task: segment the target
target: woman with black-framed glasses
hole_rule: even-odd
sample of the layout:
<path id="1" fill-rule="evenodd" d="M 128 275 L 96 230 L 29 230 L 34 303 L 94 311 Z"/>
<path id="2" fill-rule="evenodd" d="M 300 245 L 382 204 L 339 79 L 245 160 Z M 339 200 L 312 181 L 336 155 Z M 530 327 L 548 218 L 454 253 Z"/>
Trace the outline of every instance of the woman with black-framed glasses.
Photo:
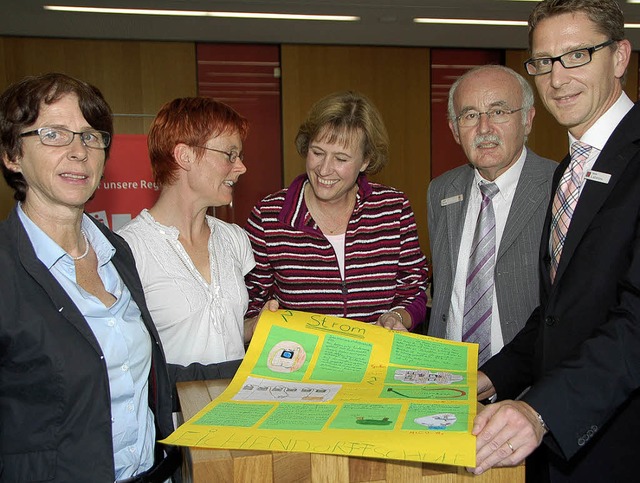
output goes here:
<path id="1" fill-rule="evenodd" d="M 3 174 L 18 202 L 6 221 L 0 224 L 0 355 L 0 480 L 5 481 L 126 481 L 135 476 L 142 481 L 167 481 L 180 465 L 180 450 L 155 444 L 171 433 L 171 389 L 164 355 L 146 304 L 131 251 L 122 239 L 84 213 L 85 204 L 95 192 L 103 173 L 113 131 L 111 110 L 97 88 L 61 73 L 24 78 L 0 95 L 0 156 Z"/>

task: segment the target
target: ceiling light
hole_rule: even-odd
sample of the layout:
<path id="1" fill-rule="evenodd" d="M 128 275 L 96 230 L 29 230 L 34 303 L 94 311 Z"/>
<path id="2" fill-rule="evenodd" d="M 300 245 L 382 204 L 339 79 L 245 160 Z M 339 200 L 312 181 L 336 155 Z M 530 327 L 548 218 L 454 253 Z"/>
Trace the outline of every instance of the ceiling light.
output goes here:
<path id="1" fill-rule="evenodd" d="M 481 19 L 463 19 L 441 18 L 415 18 L 412 20 L 416 23 L 437 24 L 471 25 L 512 26 L 527 26 L 527 21 L 503 20 Z"/>
<path id="2" fill-rule="evenodd" d="M 503 20 L 479 19 L 462 19 L 440 18 L 415 18 L 412 20 L 416 23 L 435 24 L 462 25 L 498 26 L 527 26 L 529 22 L 525 21 Z M 625 23 L 623 27 L 631 29 L 640 29 L 640 23 Z M 637 3 L 640 3 L 640 0 L 633 0 Z M 514 0 L 517 1 L 529 1 L 527 0 Z"/>
<path id="3" fill-rule="evenodd" d="M 42 7 L 46 10 L 70 12 L 89 13 L 122 14 L 139 15 L 174 16 L 206 17 L 223 18 L 256 19 L 283 20 L 309 20 L 332 21 L 359 21 L 361 17 L 355 16 L 325 15 L 308 15 L 269 13 L 237 12 L 205 11 L 171 10 L 163 10 L 141 9 L 117 8 L 77 7 L 66 6 L 46 5 Z"/>

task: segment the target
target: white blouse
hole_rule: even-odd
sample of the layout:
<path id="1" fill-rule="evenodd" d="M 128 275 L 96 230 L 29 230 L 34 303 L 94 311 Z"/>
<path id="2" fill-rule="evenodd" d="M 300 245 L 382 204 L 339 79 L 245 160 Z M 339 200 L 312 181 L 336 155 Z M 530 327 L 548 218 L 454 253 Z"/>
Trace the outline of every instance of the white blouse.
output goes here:
<path id="1" fill-rule="evenodd" d="M 244 315 L 248 305 L 248 296 L 243 277 L 256 266 L 247 233 L 237 225 L 227 223 L 210 216 L 205 217 L 212 233 L 208 243 L 211 277 L 211 284 L 207 283 L 197 269 L 179 241 L 179 232 L 177 228 L 164 226 L 157 222 L 147 210 L 143 210 L 136 218 L 117 231 L 131 246 L 142 282 L 148 307 L 158 330 L 165 352 L 168 363 L 186 366 L 194 362 L 209 364 L 238 359 L 244 357 Z"/>

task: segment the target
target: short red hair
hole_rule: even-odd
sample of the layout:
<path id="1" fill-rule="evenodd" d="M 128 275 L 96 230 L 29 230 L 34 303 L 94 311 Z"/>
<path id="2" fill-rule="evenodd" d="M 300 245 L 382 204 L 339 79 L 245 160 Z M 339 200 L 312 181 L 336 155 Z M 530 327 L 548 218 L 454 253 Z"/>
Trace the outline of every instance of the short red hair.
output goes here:
<path id="1" fill-rule="evenodd" d="M 177 144 L 183 143 L 190 146 L 203 146 L 210 138 L 224 134 L 239 133 L 242 140 L 246 139 L 248 128 L 248 121 L 229 106 L 223 103 L 207 97 L 193 97 L 191 98 L 179 98 L 167 103 L 160 109 L 153 122 L 148 135 L 148 147 L 154 179 L 160 185 L 172 184 L 176 179 L 179 166 L 175 160 L 173 154 L 174 149 Z M 204 155 L 205 149 L 195 149 L 199 157 Z"/>

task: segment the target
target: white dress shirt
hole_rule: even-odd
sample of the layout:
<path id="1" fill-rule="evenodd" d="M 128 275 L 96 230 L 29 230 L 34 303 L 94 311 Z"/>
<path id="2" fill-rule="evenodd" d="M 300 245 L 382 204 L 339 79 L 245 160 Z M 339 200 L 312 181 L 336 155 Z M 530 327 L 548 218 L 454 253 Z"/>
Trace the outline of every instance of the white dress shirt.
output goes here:
<path id="1" fill-rule="evenodd" d="M 589 128 L 579 140 L 584 143 L 589 144 L 592 148 L 584 167 L 580 188 L 581 193 L 584 186 L 584 178 L 588 172 L 592 169 L 599 155 L 609 138 L 624 116 L 630 111 L 634 104 L 624 91 L 616 102 Z M 570 133 L 568 133 L 569 141 L 569 150 L 574 142 L 578 140 Z"/>
<path id="2" fill-rule="evenodd" d="M 478 184 L 487 182 L 475 169 L 475 176 L 467 207 L 453 286 L 446 338 L 450 340 L 461 341 L 465 298 L 466 282 L 470 253 L 476 224 L 481 204 L 482 197 Z M 521 172 L 528 152 L 524 147 L 521 154 L 515 163 L 494 181 L 500 191 L 492 199 L 496 222 L 496 244 L 495 253 L 498 254 L 502 236 Z M 504 344 L 495 288 L 493 294 L 491 325 L 491 350 L 493 355 L 500 351 Z"/>
<path id="3" fill-rule="evenodd" d="M 149 309 L 160 336 L 166 355 L 167 362 L 184 366 L 197 362 L 205 365 L 244 358 L 244 314 L 248 305 L 248 294 L 243 278 L 255 265 L 252 249 L 247 234 L 237 225 L 227 223 L 210 216 L 206 217 L 211 233 L 209 241 L 210 284 L 203 278 L 180 242 L 178 228 L 159 224 L 147 210 L 143 210 L 137 217 L 118 231 L 129 244 L 133 252 Z"/>
<path id="4" fill-rule="evenodd" d="M 615 129 L 626 114 L 630 111 L 634 104 L 623 90 L 623 92 L 618 99 L 583 135 L 578 141 L 588 144 L 592 148 L 585 163 L 581 178 L 579 181 L 579 193 L 581 194 L 585 184 L 584 180 L 590 178 L 586 176 L 593 168 L 604 146 Z M 571 153 L 571 147 L 577 139 L 569 131 L 568 135 L 569 141 L 569 153 Z M 551 236 L 549 240 L 549 251 L 552 252 L 551 240 Z M 601 168 L 601 171 L 607 175 L 606 168 Z M 551 197 L 556 197 L 554 192 Z"/>

